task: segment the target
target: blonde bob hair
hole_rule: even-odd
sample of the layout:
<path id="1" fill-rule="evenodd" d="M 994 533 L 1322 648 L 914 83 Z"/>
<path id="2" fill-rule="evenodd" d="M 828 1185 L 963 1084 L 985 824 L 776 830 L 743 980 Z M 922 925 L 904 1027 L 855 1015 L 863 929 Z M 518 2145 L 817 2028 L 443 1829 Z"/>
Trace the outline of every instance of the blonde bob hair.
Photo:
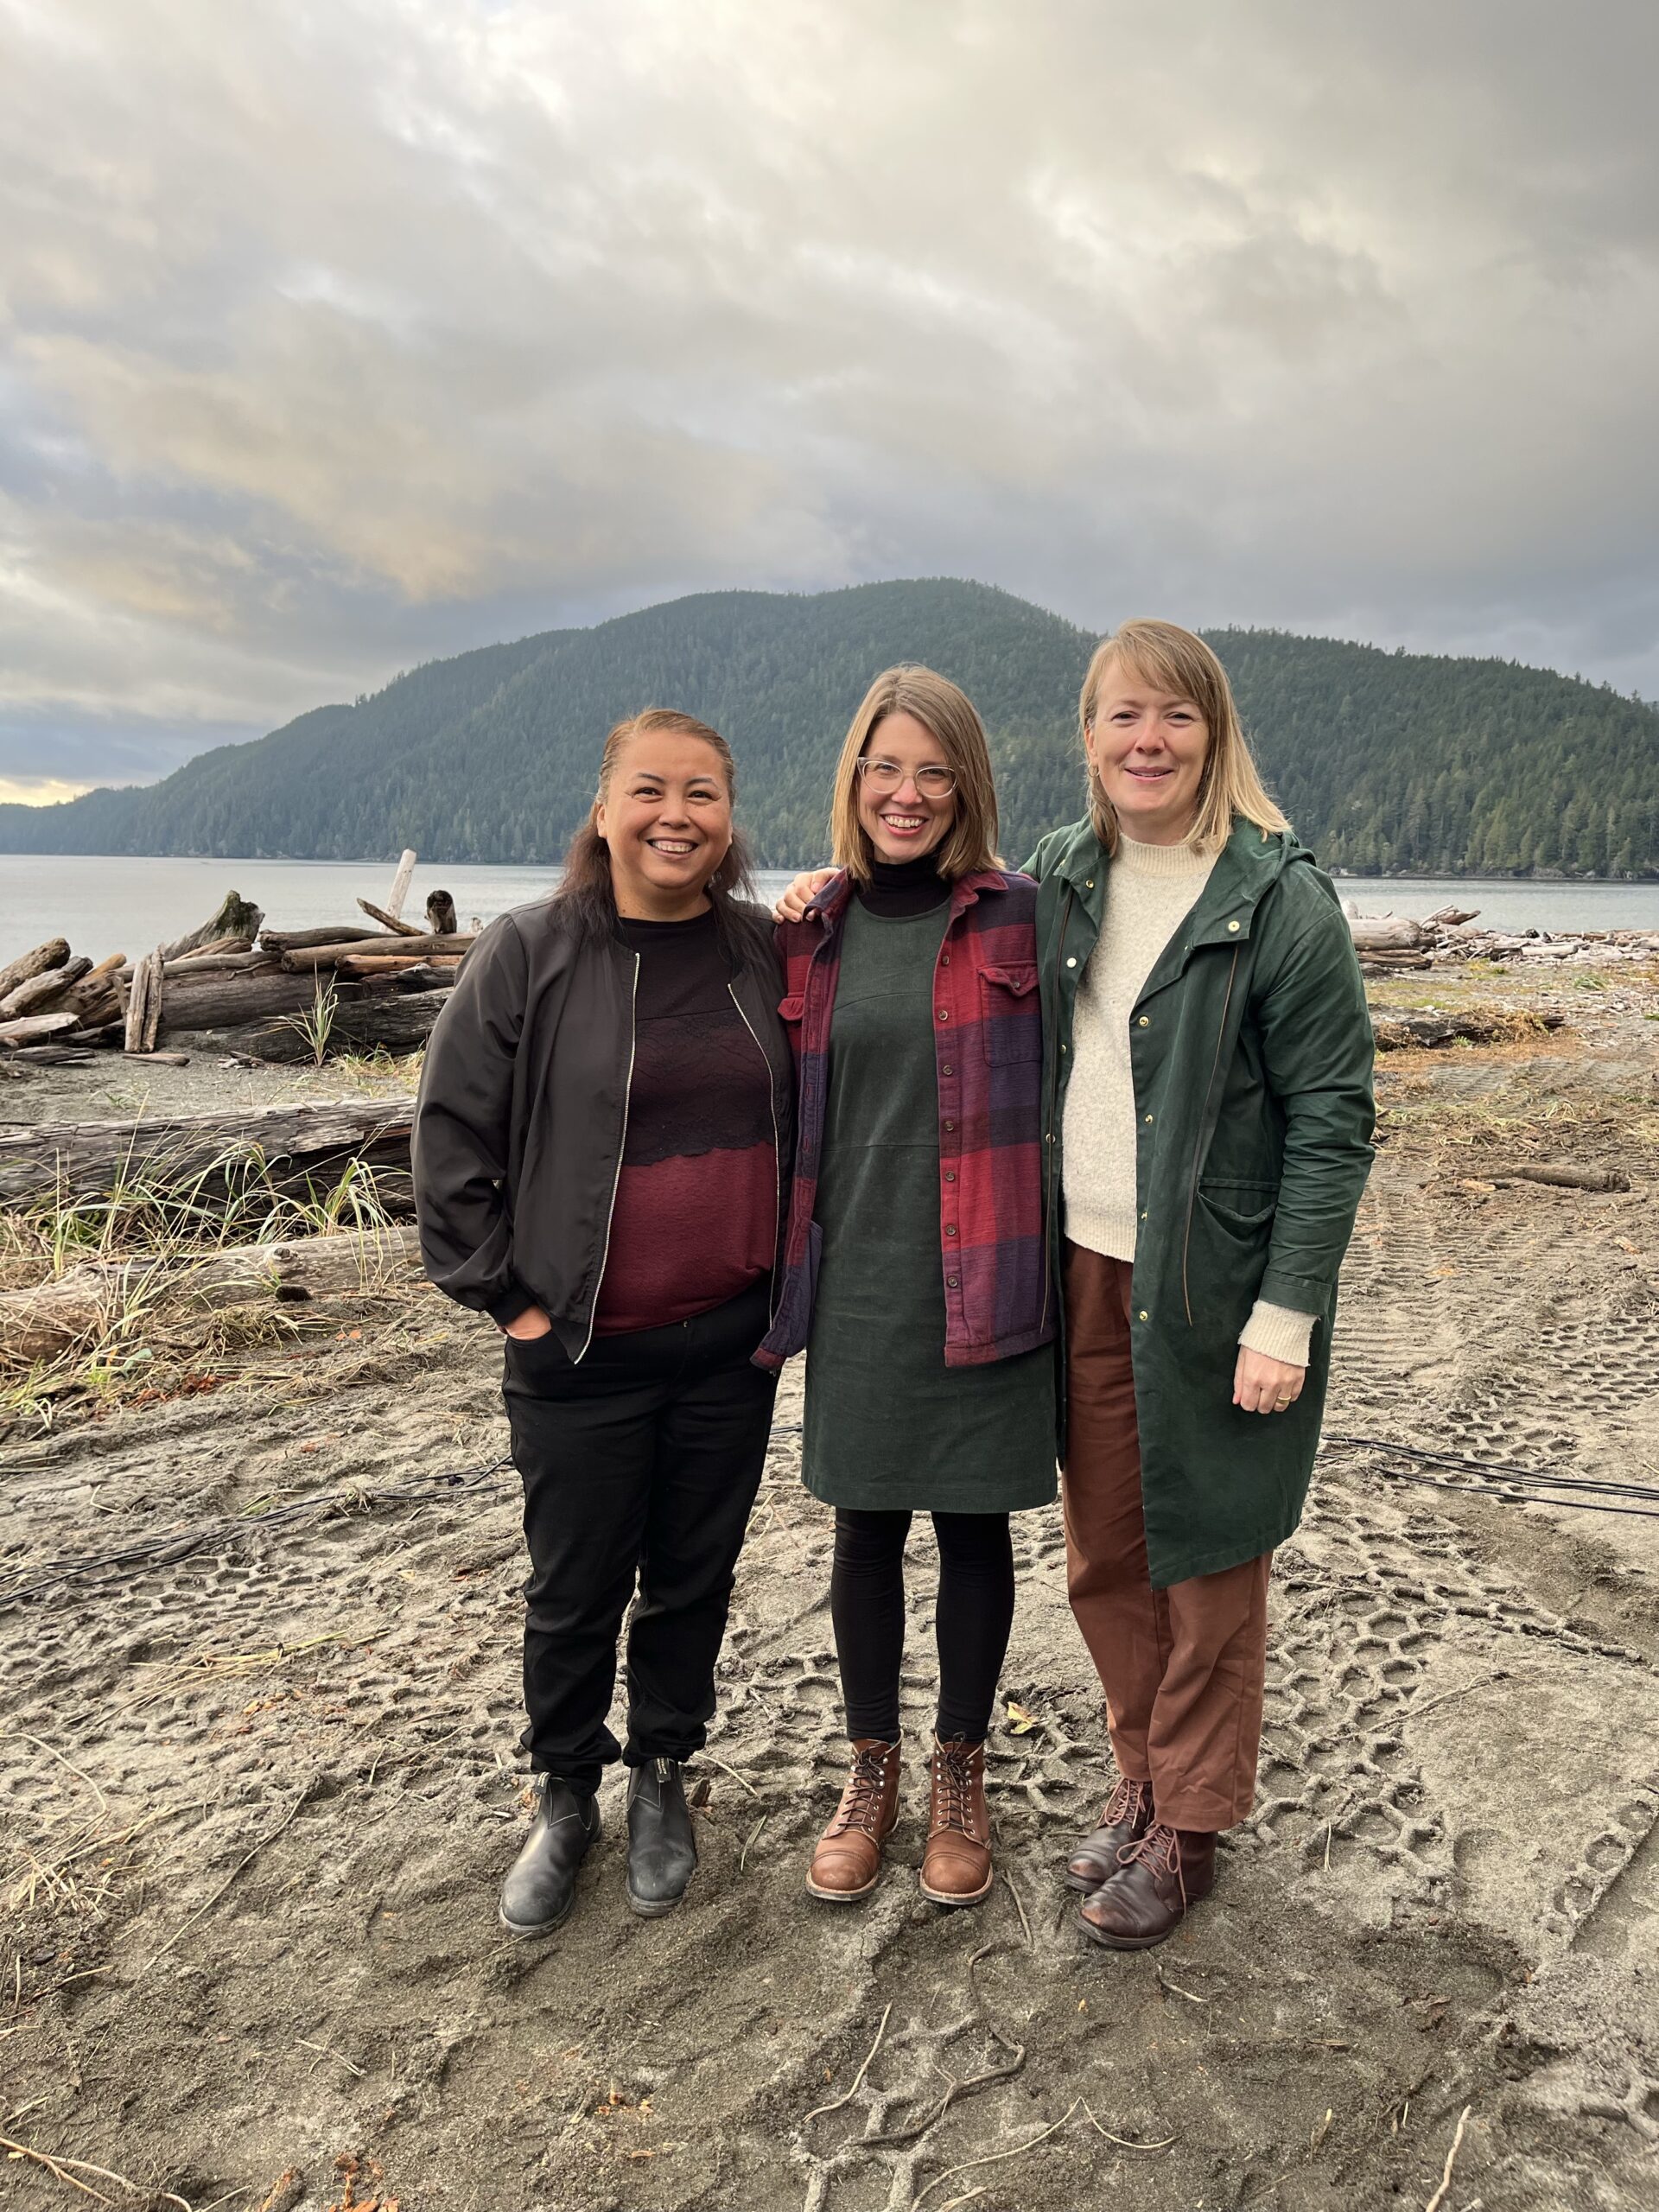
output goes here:
<path id="1" fill-rule="evenodd" d="M 903 664 L 885 671 L 872 682 L 849 728 L 836 771 L 830 820 L 832 859 L 861 883 L 871 880 L 874 848 L 859 817 L 859 760 L 884 719 L 899 712 L 915 717 L 938 742 L 943 762 L 955 772 L 955 817 L 951 828 L 932 855 L 940 875 L 949 881 L 995 866 L 999 817 L 987 739 L 979 715 L 964 693 L 952 682 L 923 665 Z"/>
<path id="2" fill-rule="evenodd" d="M 1190 842 L 1201 852 L 1217 852 L 1228 840 L 1235 818 L 1242 817 L 1267 833 L 1287 830 L 1291 824 L 1267 792 L 1244 735 L 1227 675 L 1217 656 L 1198 635 L 1170 622 L 1145 618 L 1126 621 L 1096 647 L 1085 677 L 1079 701 L 1079 729 L 1085 741 L 1092 730 L 1101 690 L 1109 670 L 1119 664 L 1145 683 L 1191 702 L 1205 723 L 1209 741 Z M 1093 827 L 1109 854 L 1116 850 L 1119 832 L 1118 818 L 1091 761 L 1089 766 L 1090 810 Z"/>

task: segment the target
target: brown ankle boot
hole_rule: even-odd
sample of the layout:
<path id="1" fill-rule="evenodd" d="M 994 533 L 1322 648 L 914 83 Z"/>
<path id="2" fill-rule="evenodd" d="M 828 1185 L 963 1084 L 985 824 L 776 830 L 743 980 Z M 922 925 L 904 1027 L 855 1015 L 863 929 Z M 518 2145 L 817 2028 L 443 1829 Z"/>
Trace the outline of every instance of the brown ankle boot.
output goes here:
<path id="1" fill-rule="evenodd" d="M 852 1741 L 853 1764 L 837 1811 L 820 1838 L 806 1878 L 810 1893 L 830 1902 L 851 1902 L 868 1894 L 879 1881 L 884 1844 L 896 1821 L 900 1763 L 899 1743 L 866 1738 Z"/>
<path id="2" fill-rule="evenodd" d="M 982 1899 L 991 1889 L 993 1878 L 988 1817 L 984 1789 L 984 1745 L 936 1739 L 932 1756 L 930 1828 L 918 1881 L 922 1895 L 942 1904 L 968 1904 Z"/>
<path id="3" fill-rule="evenodd" d="M 1151 1783 L 1121 1777 L 1103 1807 L 1096 1827 L 1080 1840 L 1068 1863 L 1065 1878 L 1069 1886 L 1088 1893 L 1099 1887 L 1118 1871 L 1120 1853 L 1143 1836 L 1154 1816 Z"/>
<path id="4" fill-rule="evenodd" d="M 1117 1872 L 1079 1908 L 1084 1930 L 1093 1941 L 1110 1948 L 1132 1950 L 1150 1948 L 1167 1938 L 1192 1906 L 1208 1895 L 1214 1885 L 1216 1833 L 1180 1831 L 1164 1822 L 1155 1822 L 1141 1838 L 1124 1851 Z"/>

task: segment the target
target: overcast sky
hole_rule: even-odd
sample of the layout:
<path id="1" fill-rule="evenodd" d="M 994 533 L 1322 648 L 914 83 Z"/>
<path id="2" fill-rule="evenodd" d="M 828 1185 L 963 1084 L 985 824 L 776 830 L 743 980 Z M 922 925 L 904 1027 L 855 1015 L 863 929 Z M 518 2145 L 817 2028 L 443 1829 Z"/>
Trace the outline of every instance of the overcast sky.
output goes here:
<path id="1" fill-rule="evenodd" d="M 1659 6 L 1548 0 L 0 0 L 0 798 L 157 776 L 207 744 L 254 734 L 434 655 L 715 587 L 812 588 L 941 572 L 1000 583 L 1096 629 L 1132 613 L 1313 630 L 1427 649 L 1501 652 L 1658 695 Z"/>

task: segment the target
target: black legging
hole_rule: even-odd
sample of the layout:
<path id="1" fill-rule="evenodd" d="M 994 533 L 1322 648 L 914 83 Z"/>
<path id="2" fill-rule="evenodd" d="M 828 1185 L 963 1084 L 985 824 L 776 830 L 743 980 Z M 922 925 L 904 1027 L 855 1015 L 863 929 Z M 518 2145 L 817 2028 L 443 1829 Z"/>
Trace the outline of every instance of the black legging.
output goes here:
<path id="1" fill-rule="evenodd" d="M 937 1732 L 941 1740 L 983 1741 L 988 1731 L 1014 1614 L 1016 1591 L 1007 1514 L 935 1512 L 932 1517 L 941 1560 L 935 1625 L 940 1671 Z M 899 1691 L 905 1631 L 904 1549 L 911 1512 L 837 1509 L 831 1605 L 849 1737 L 895 1741 L 899 1732 Z"/>

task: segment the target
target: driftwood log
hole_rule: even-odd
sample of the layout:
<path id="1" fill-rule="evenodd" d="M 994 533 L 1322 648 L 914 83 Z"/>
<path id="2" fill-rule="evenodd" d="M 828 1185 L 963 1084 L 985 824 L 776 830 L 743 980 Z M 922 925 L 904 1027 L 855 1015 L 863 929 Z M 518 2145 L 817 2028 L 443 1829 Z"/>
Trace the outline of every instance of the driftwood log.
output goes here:
<path id="1" fill-rule="evenodd" d="M 409 953 L 388 953 L 364 950 L 346 953 L 336 964 L 335 975 L 349 977 L 369 977 L 385 974 L 402 978 L 416 972 L 429 972 L 435 981 L 450 982 L 460 963 L 460 955 Z"/>
<path id="2" fill-rule="evenodd" d="M 420 925 L 404 922 L 388 908 L 384 908 L 359 896 L 356 902 L 360 910 L 382 925 L 385 931 L 406 937 L 417 937 L 423 934 Z"/>
<path id="3" fill-rule="evenodd" d="M 20 985 L 41 974 L 63 965 L 70 958 L 70 946 L 66 939 L 58 937 L 0 967 L 0 999 L 6 997 Z"/>
<path id="4" fill-rule="evenodd" d="M 167 1258 L 87 1264 L 47 1285 L 0 1294 L 0 1365 L 29 1365 L 105 1334 L 155 1307 L 202 1311 L 270 1300 L 285 1304 L 372 1291 L 410 1278 L 419 1268 L 418 1235 L 412 1227 L 392 1226 L 381 1230 L 233 1248 L 190 1259 Z"/>
<path id="5" fill-rule="evenodd" d="M 129 991 L 125 1018 L 124 1046 L 127 1052 L 137 1054 L 155 1049 L 161 1020 L 165 960 L 160 947 L 143 957 L 136 965 Z"/>
<path id="6" fill-rule="evenodd" d="M 1469 1167 L 1469 1179 L 1501 1187 L 1506 1184 L 1548 1184 L 1554 1190 L 1629 1190 L 1631 1179 L 1622 1168 L 1580 1168 L 1567 1159 L 1497 1159 L 1497 1162 L 1477 1160 Z"/>
<path id="7" fill-rule="evenodd" d="M 215 915 L 198 928 L 159 948 L 162 961 L 182 958 L 191 952 L 232 938 L 251 943 L 257 938 L 263 920 L 263 911 L 232 891 L 226 897 Z"/>
<path id="8" fill-rule="evenodd" d="M 259 939 L 260 949 L 280 953 L 314 946 L 367 941 L 385 943 L 385 931 L 356 925 L 331 925 L 293 931 L 262 929 Z"/>
<path id="9" fill-rule="evenodd" d="M 96 983 L 88 982 L 71 991 L 60 1003 L 62 1009 L 74 1013 L 82 1027 L 95 1028 L 123 1023 L 123 1007 L 118 986 L 108 981 Z"/>
<path id="10" fill-rule="evenodd" d="M 72 1012 L 60 1011 L 27 1016 L 0 1023 L 0 1046 L 13 1047 L 32 1046 L 61 1035 L 78 1027 L 79 1017 Z"/>
<path id="11" fill-rule="evenodd" d="M 410 936 L 420 934 L 419 926 L 403 921 L 402 915 L 417 858 L 415 849 L 405 849 L 401 855 L 391 892 L 384 906 L 377 905 L 359 897 L 357 902 L 361 910 L 392 932 Z"/>
<path id="12" fill-rule="evenodd" d="M 1358 951 L 1411 951 L 1421 949 L 1431 939 L 1432 932 L 1411 918 L 1390 917 L 1370 918 L 1350 916 L 1349 925 L 1354 944 Z"/>
<path id="13" fill-rule="evenodd" d="M 359 955 L 365 950 L 362 939 L 293 948 L 283 954 L 283 966 L 297 973 L 334 967 L 340 959 Z M 416 931 L 404 936 L 396 945 L 396 951 L 404 956 L 434 954 L 464 954 L 475 941 L 472 933 L 448 933 L 438 935 Z M 384 938 L 377 941 L 374 950 L 389 951 L 393 949 Z"/>
<path id="14" fill-rule="evenodd" d="M 1373 1012 L 1373 1028 L 1378 1050 L 1384 1051 L 1415 1047 L 1439 1049 L 1461 1040 L 1474 1043 L 1513 1042 L 1532 1033 L 1553 1032 L 1565 1027 L 1565 1017 L 1554 1012 L 1529 1012 L 1523 1016 L 1473 1013 L 1389 1012 Z"/>
<path id="15" fill-rule="evenodd" d="M 1525 1161 L 1510 1161 L 1478 1166 L 1478 1179 L 1497 1185 L 1517 1180 L 1588 1192 L 1604 1193 L 1629 1192 L 1630 1185 L 1628 1176 L 1619 1169 L 1586 1167 L 1567 1163 L 1546 1163 Z"/>
<path id="16" fill-rule="evenodd" d="M 163 963 L 163 976 L 167 980 L 205 974 L 245 974 L 280 969 L 280 956 L 274 951 L 247 949 L 238 951 L 211 950 Z"/>
<path id="17" fill-rule="evenodd" d="M 213 969 L 165 979 L 160 1007 L 167 1032 L 200 1032 L 245 1024 L 312 1008 L 317 995 L 317 979 L 312 974 L 296 975 L 275 963 L 251 972 Z"/>
<path id="18" fill-rule="evenodd" d="M 448 976 L 443 988 L 407 988 L 405 977 L 381 977 L 371 982 L 346 982 L 337 986 L 326 1051 L 407 1054 L 423 1046 L 449 995 Z M 312 1045 L 292 1023 L 279 1016 L 200 1029 L 175 1027 L 170 1020 L 166 1033 L 167 1042 L 200 1052 L 234 1053 L 264 1061 L 289 1064 L 314 1058 Z M 308 977 L 299 1009 L 309 1009 L 315 1001 L 312 978 Z"/>
<path id="19" fill-rule="evenodd" d="M 194 1185 L 200 1177 L 223 1183 L 223 1168 L 238 1160 L 264 1160 L 279 1189 L 332 1181 L 353 1158 L 380 1169 L 408 1171 L 414 1100 L 408 1096 L 272 1108 L 248 1113 L 50 1124 L 0 1130 L 0 1207 L 104 1196 L 124 1185 L 164 1190 Z"/>
<path id="20" fill-rule="evenodd" d="M 48 1011 L 91 971 L 93 964 L 89 956 L 78 956 L 56 967 L 47 969 L 18 984 L 0 999 L 0 1020 L 11 1020 L 33 1013 Z"/>

